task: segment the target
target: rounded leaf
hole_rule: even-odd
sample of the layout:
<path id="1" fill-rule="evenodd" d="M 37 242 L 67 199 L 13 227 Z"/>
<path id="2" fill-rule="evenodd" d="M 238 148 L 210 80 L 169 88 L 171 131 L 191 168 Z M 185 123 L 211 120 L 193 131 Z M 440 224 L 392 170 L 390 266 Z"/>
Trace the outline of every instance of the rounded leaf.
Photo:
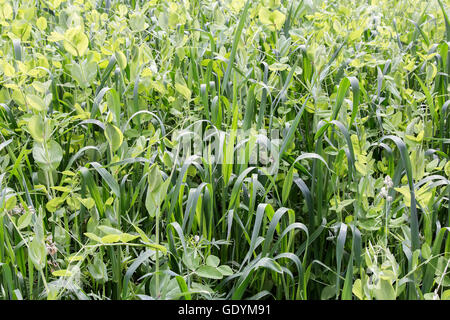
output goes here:
<path id="1" fill-rule="evenodd" d="M 223 278 L 223 274 L 215 268 L 207 265 L 202 265 L 204 266 L 200 266 L 195 272 L 197 275 L 203 278 L 216 279 L 221 279 Z"/>
<path id="2" fill-rule="evenodd" d="M 86 52 L 89 42 L 88 37 L 84 33 L 81 28 L 77 27 L 78 28 L 70 28 L 65 32 L 64 37 L 64 48 L 70 53 L 75 56 L 83 56 Z"/>
<path id="3" fill-rule="evenodd" d="M 109 123 L 106 125 L 105 134 L 106 138 L 108 141 L 110 145 L 113 152 L 114 152 L 122 145 L 123 141 L 123 135 L 119 128 Z"/>
<path id="4" fill-rule="evenodd" d="M 52 170 L 56 169 L 59 165 L 62 159 L 63 155 L 63 151 L 60 145 L 54 140 L 51 140 L 46 143 L 35 143 L 33 147 L 33 151 L 32 151 L 34 159 L 43 170 Z"/>

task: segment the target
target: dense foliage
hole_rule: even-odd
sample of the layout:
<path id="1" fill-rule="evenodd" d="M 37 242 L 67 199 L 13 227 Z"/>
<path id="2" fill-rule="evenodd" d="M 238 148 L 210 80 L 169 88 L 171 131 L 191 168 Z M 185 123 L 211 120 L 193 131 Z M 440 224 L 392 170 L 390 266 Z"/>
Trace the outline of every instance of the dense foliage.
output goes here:
<path id="1" fill-rule="evenodd" d="M 450 46 L 449 2 L 434 0 L 358 1 L 272 0 L 172 1 L 144 0 L 0 0 L 0 299 L 450 299 L 450 115 L 449 100 Z M 206 152 L 186 156 L 182 138 L 195 134 L 196 128 L 212 134 L 200 136 Z M 260 154 L 256 162 L 251 153 L 265 143 L 272 155 Z M 215 154 L 207 142 L 216 139 Z M 275 170 L 267 170 L 267 163 L 275 164 Z"/>

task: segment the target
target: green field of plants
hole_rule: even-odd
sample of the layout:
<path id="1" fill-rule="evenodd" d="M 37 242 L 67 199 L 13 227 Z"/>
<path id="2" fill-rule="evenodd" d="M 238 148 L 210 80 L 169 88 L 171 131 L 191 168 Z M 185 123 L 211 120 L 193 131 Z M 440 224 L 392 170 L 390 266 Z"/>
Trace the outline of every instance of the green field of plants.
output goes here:
<path id="1" fill-rule="evenodd" d="M 0 300 L 80 299 L 85 300 L 221 299 L 338 300 L 450 300 L 450 3 L 446 0 L 329 0 L 0 0 Z"/>

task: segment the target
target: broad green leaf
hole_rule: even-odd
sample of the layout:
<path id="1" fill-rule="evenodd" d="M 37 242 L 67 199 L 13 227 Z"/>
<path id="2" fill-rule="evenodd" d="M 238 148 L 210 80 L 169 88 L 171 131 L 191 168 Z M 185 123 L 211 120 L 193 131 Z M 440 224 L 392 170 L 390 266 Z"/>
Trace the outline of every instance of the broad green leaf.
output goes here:
<path id="1" fill-rule="evenodd" d="M 204 266 L 200 266 L 195 272 L 197 275 L 203 278 L 214 279 L 221 279 L 223 278 L 223 274 L 219 271 L 218 272 L 217 268 L 206 265 L 202 265 Z"/>
<path id="2" fill-rule="evenodd" d="M 45 267 L 47 251 L 45 246 L 44 241 L 40 240 L 36 237 L 35 237 L 29 246 L 29 256 L 34 265 L 36 269 L 40 270 L 44 268 Z"/>
<path id="3" fill-rule="evenodd" d="M 117 235 L 121 235 L 122 233 L 121 231 L 112 227 L 104 225 L 101 225 L 97 227 L 103 232 L 108 235 L 111 234 Z"/>
<path id="4" fill-rule="evenodd" d="M 269 29 L 273 31 L 281 29 L 284 23 L 286 18 L 284 14 L 277 10 L 272 11 L 264 7 L 261 7 L 258 12 L 260 21 L 269 27 Z"/>
<path id="5" fill-rule="evenodd" d="M 200 264 L 201 260 L 201 258 L 197 252 L 194 249 L 190 248 L 185 248 L 187 249 L 183 252 L 182 259 L 183 263 L 191 270 L 193 270 L 197 269 Z"/>
<path id="6" fill-rule="evenodd" d="M 55 186 L 51 187 L 51 189 L 62 192 L 65 192 L 63 193 L 67 192 L 67 193 L 72 191 L 72 189 L 68 187 L 60 186 Z"/>
<path id="7" fill-rule="evenodd" d="M 335 285 L 331 285 L 323 288 L 321 294 L 320 299 L 323 300 L 328 300 L 332 298 L 335 294 L 336 290 L 336 286 Z"/>
<path id="8" fill-rule="evenodd" d="M 295 167 L 293 166 L 291 166 L 291 167 L 287 173 L 283 182 L 282 195 L 282 200 L 283 204 L 286 203 L 286 202 L 288 198 L 292 187 L 293 179 L 293 175 Z"/>
<path id="9" fill-rule="evenodd" d="M 185 99 L 189 101 L 191 97 L 191 90 L 187 87 L 179 83 L 176 83 L 175 86 L 176 91 L 180 93 Z"/>
<path id="10" fill-rule="evenodd" d="M 15 75 L 15 70 L 13 66 L 6 61 L 3 61 L 1 64 L 3 72 L 6 77 L 14 77 Z"/>
<path id="11" fill-rule="evenodd" d="M 84 206 L 89 210 L 94 207 L 95 203 L 95 202 L 90 196 L 89 198 L 79 199 L 80 201 L 83 205 Z"/>
<path id="12" fill-rule="evenodd" d="M 364 298 L 364 292 L 362 286 L 361 279 L 358 279 L 354 281 L 352 289 L 352 292 L 358 299 L 363 300 Z"/>
<path id="13" fill-rule="evenodd" d="M 110 145 L 113 152 L 115 152 L 122 145 L 123 141 L 123 135 L 120 129 L 113 125 L 109 123 L 106 124 L 105 134 L 106 138 L 108 141 Z"/>
<path id="14" fill-rule="evenodd" d="M 138 12 L 136 12 L 130 16 L 129 23 L 132 30 L 132 31 L 137 32 L 143 31 L 148 25 L 149 24 L 145 23 L 145 17 L 142 13 Z"/>
<path id="15" fill-rule="evenodd" d="M 279 7 L 281 3 L 281 0 L 264 0 L 261 2 L 265 5 L 264 6 L 271 8 L 271 9 Z"/>
<path id="16" fill-rule="evenodd" d="M 65 49 L 71 54 L 75 56 L 82 56 L 85 54 L 89 44 L 89 40 L 80 27 L 76 27 L 74 28 L 69 28 L 64 34 L 64 40 L 63 44 Z"/>
<path id="17" fill-rule="evenodd" d="M 26 100 L 29 106 L 38 112 L 43 111 L 45 111 L 47 107 L 47 105 L 42 98 L 34 94 L 30 94 L 26 96 Z"/>
<path id="18" fill-rule="evenodd" d="M 84 260 L 85 257 L 83 256 L 77 255 L 73 255 L 67 258 L 67 260 L 71 263 L 78 261 L 80 261 Z"/>
<path id="19" fill-rule="evenodd" d="M 36 25 L 41 31 L 46 29 L 47 27 L 47 21 L 45 17 L 39 17 L 36 22 Z"/>
<path id="20" fill-rule="evenodd" d="M 72 272 L 68 270 L 64 269 L 60 269 L 62 270 L 59 270 L 52 272 L 52 275 L 59 277 L 68 277 L 72 276 Z"/>
<path id="21" fill-rule="evenodd" d="M 45 126 L 44 121 L 41 115 L 33 115 L 28 121 L 28 129 L 30 133 L 34 140 L 40 143 L 43 143 L 49 135 L 49 133 L 45 134 Z"/>
<path id="22" fill-rule="evenodd" d="M 99 256 L 95 256 L 93 263 L 88 265 L 88 270 L 91 275 L 96 281 L 100 283 L 104 283 L 108 280 L 108 276 L 106 266 L 105 264 Z"/>
<path id="23" fill-rule="evenodd" d="M 375 296 L 377 300 L 395 300 L 396 296 L 395 290 L 394 289 L 389 280 L 386 280 L 380 279 L 376 289 L 374 291 Z"/>
<path id="24" fill-rule="evenodd" d="M 63 151 L 61 147 L 55 140 L 50 140 L 45 143 L 41 143 L 35 142 L 32 151 L 34 159 L 43 170 L 48 171 L 56 169 L 59 165 L 62 159 L 63 155 Z"/>
<path id="25" fill-rule="evenodd" d="M 418 137 L 415 137 L 411 135 L 406 134 L 405 137 L 407 142 L 408 141 L 418 142 L 418 143 L 422 141 L 424 137 L 424 130 L 423 130 L 421 131 L 420 131 L 418 135 L 416 136 Z"/>
<path id="26" fill-rule="evenodd" d="M 450 289 L 448 289 L 444 291 L 441 296 L 441 300 L 450 300 Z"/>
<path id="27" fill-rule="evenodd" d="M 230 8 L 231 8 L 233 12 L 237 13 L 243 8 L 245 4 L 245 0 L 232 0 L 230 4 Z"/>
<path id="28" fill-rule="evenodd" d="M 445 166 L 444 169 L 445 173 L 450 180 L 450 161 L 448 161 Z"/>
<path id="29" fill-rule="evenodd" d="M 61 197 L 55 197 L 47 202 L 46 207 L 49 212 L 54 213 L 63 202 L 64 204 L 65 199 Z"/>
<path id="30" fill-rule="evenodd" d="M 274 71 L 281 71 L 285 70 L 289 68 L 289 66 L 288 64 L 278 63 L 273 63 L 273 64 L 269 66 L 269 70 Z"/>
<path id="31" fill-rule="evenodd" d="M 85 60 L 80 63 L 76 63 L 74 62 L 71 66 L 70 70 L 72 76 L 76 81 L 82 88 L 86 88 L 90 86 L 96 78 L 97 74 L 97 63 L 94 61 L 87 62 L 87 60 Z"/>
<path id="32" fill-rule="evenodd" d="M 32 216 L 32 212 L 30 211 L 26 211 L 24 214 L 19 217 L 17 224 L 18 229 L 20 230 L 25 228 L 28 227 L 31 222 Z"/>
<path id="33" fill-rule="evenodd" d="M 121 239 L 121 235 L 113 234 L 109 234 L 101 238 L 101 242 L 107 244 L 119 242 Z"/>
<path id="34" fill-rule="evenodd" d="M 132 241 L 140 236 L 133 235 L 126 233 L 124 233 L 120 235 L 120 241 L 126 243 Z"/>
<path id="35" fill-rule="evenodd" d="M 217 267 L 217 270 L 222 273 L 223 276 L 228 276 L 233 275 L 233 271 L 232 270 L 229 266 L 225 265 L 220 265 L 222 266 Z"/>
<path id="36" fill-rule="evenodd" d="M 86 232 L 88 233 L 84 233 L 85 236 L 97 242 L 102 242 L 102 239 L 98 236 L 92 233 Z"/>

